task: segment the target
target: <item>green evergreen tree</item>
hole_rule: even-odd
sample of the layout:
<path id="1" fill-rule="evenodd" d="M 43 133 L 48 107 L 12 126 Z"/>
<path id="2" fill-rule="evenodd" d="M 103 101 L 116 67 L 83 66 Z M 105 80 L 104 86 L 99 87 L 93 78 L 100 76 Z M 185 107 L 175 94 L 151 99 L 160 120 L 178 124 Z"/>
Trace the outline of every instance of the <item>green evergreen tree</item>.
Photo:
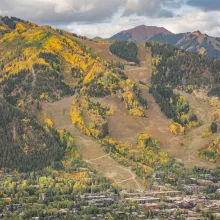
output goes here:
<path id="1" fill-rule="evenodd" d="M 216 122 L 212 122 L 211 127 L 211 131 L 212 133 L 216 133 L 217 131 L 217 129 L 218 127 Z"/>

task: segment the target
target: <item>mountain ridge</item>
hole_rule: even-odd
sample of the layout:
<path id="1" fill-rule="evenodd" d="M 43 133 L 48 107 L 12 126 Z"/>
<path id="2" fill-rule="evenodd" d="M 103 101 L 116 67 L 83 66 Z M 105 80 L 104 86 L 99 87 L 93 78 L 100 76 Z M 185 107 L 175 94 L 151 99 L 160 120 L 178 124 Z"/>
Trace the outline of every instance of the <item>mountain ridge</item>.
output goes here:
<path id="1" fill-rule="evenodd" d="M 132 41 L 136 43 L 144 43 L 151 38 L 157 34 L 172 34 L 172 32 L 171 32 L 166 29 L 162 27 L 161 27 L 141 25 L 127 30 L 124 30 L 115 35 L 114 35 L 109 39 L 114 40 L 118 40 Z"/>
<path id="2" fill-rule="evenodd" d="M 220 39 L 215 37 L 210 36 L 206 34 L 204 34 L 199 31 L 193 31 L 195 32 L 190 32 L 172 35 L 163 35 L 159 34 L 152 37 L 151 40 L 155 40 L 164 43 L 168 43 L 173 45 L 181 49 L 183 49 L 187 51 L 196 52 L 202 55 L 206 55 L 210 57 L 219 59 L 220 57 Z"/>
<path id="3" fill-rule="evenodd" d="M 126 30 L 124 30 L 110 37 L 111 40 L 135 42 L 136 43 L 144 43 L 148 41 L 153 40 L 163 43 L 167 43 L 175 46 L 179 48 L 179 49 L 183 49 L 187 51 L 194 52 L 214 58 L 220 59 L 220 38 L 216 37 L 213 37 L 203 33 L 199 30 L 193 31 L 194 32 L 179 33 L 175 34 L 171 32 L 163 27 L 149 26 L 142 25 Z"/>

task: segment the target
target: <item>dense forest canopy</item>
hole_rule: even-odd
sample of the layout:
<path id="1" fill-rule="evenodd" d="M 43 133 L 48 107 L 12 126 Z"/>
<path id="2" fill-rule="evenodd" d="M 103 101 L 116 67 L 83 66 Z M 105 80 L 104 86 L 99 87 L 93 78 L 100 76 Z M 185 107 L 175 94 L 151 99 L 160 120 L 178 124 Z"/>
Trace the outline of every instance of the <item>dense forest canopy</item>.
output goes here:
<path id="1" fill-rule="evenodd" d="M 65 146 L 60 143 L 58 134 L 51 128 L 44 128 L 38 124 L 35 120 L 26 113 L 24 113 L 12 106 L 2 99 L 0 99 L 0 154 L 0 168 L 7 168 L 16 169 L 19 171 L 29 171 L 41 169 L 49 165 L 54 161 L 59 161 L 62 157 L 64 153 Z"/>
<path id="2" fill-rule="evenodd" d="M 220 61 L 209 57 L 190 52 L 186 52 L 168 44 L 159 43 L 154 41 L 146 42 L 146 46 L 151 48 L 152 53 L 153 57 L 153 64 L 155 67 L 154 72 L 152 78 L 152 84 L 158 84 L 169 85 L 175 87 L 180 86 L 186 88 L 190 85 L 196 88 L 201 87 L 207 87 L 210 95 L 216 96 L 220 96 Z"/>
<path id="3" fill-rule="evenodd" d="M 138 55 L 138 48 L 136 44 L 132 42 L 121 41 L 117 41 L 111 45 L 110 48 L 109 47 L 111 53 L 121 58 L 130 62 L 140 63 L 137 57 Z"/>

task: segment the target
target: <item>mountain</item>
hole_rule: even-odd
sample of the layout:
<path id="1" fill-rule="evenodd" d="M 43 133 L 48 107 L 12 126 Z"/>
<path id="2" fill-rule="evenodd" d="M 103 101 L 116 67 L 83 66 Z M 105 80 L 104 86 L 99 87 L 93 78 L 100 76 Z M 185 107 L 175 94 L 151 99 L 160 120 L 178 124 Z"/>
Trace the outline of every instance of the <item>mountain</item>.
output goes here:
<path id="1" fill-rule="evenodd" d="M 131 41 L 137 43 L 144 43 L 150 39 L 154 36 L 159 34 L 166 35 L 171 35 L 172 33 L 164 28 L 163 27 L 149 26 L 142 25 L 131 29 L 122 31 L 122 32 L 116 34 L 110 38 L 111 40 L 124 41 Z"/>
<path id="2" fill-rule="evenodd" d="M 60 30 L 56 30 L 48 26 L 39 26 L 20 19 L 6 17 L 1 19 L 2 30 L 0 41 L 0 96 L 2 100 L 0 100 L 0 153 L 7 159 L 6 162 L 0 160 L 0 167 L 17 168 L 23 171 L 39 169 L 51 164 L 55 160 L 59 160 L 62 156 L 63 150 L 58 141 L 52 129 L 46 129 L 42 125 L 32 118 L 36 115 L 41 113 L 42 104 L 58 101 L 65 97 L 70 97 L 76 93 L 80 94 L 80 96 L 95 97 L 103 97 L 107 95 L 111 95 L 126 88 L 126 79 L 123 72 L 117 69 L 119 63 L 109 62 L 95 54 L 87 45 L 84 37 L 79 37 L 74 34 Z M 52 127 L 53 123 L 47 118 L 47 122 Z M 138 108 L 138 104 L 133 107 L 129 107 L 132 109 Z"/>
<path id="3" fill-rule="evenodd" d="M 160 42 L 174 45 L 181 49 L 192 52 L 196 52 L 200 54 L 209 56 L 210 57 L 220 59 L 220 38 L 212 37 L 202 33 L 198 30 L 193 32 L 175 34 L 162 27 L 148 26 L 142 25 L 131 29 L 123 31 L 114 35 L 110 38 L 111 40 L 124 41 L 129 41 L 137 43 L 145 43 L 146 41 L 153 40 Z"/>
<path id="4" fill-rule="evenodd" d="M 195 32 L 184 33 L 178 34 L 164 35 L 166 34 L 158 34 L 152 37 L 151 40 L 155 40 L 160 42 L 167 43 L 177 46 L 177 47 L 188 51 L 195 52 L 196 52 L 203 55 L 204 54 L 210 57 L 216 58 L 220 59 L 220 38 L 217 38 L 209 36 L 205 34 L 203 34 L 199 31 L 195 31 Z"/>
<path id="5" fill-rule="evenodd" d="M 153 196 L 157 196 L 163 200 L 165 195 L 169 196 L 171 190 L 182 197 L 192 194 L 191 189 L 185 186 L 192 183 L 198 187 L 207 183 L 206 178 L 212 180 L 213 184 L 201 189 L 207 205 L 219 199 L 216 186 L 220 180 L 219 169 L 209 169 L 219 166 L 219 124 L 219 112 L 216 107 L 211 107 L 210 103 L 197 100 L 192 93 L 201 89 L 206 90 L 205 98 L 209 99 L 208 95 L 220 96 L 219 78 L 220 60 L 179 49 L 173 45 L 152 41 L 139 45 L 134 42 L 94 40 L 48 26 L 41 26 L 13 17 L 0 17 L 0 167 L 0 218 L 13 220 L 38 219 L 136 219 L 163 218 L 163 212 L 151 212 L 146 204 L 147 213 L 135 202 L 151 191 Z M 141 41 L 141 35 L 147 27 L 140 26 L 139 38 L 135 35 L 137 41 L 144 42 L 152 37 L 154 27 L 149 27 L 148 35 Z M 210 217 L 211 209 L 206 213 L 196 209 L 196 216 Z M 172 208 L 174 203 L 162 203 L 167 207 Z M 215 125 L 215 132 L 210 134 L 209 129 Z M 204 132 L 211 136 L 203 138 Z M 125 62 L 124 60 L 136 62 L 137 64 Z M 182 209 L 182 202 L 177 205 Z M 178 216 L 171 214 L 174 219 Z"/>

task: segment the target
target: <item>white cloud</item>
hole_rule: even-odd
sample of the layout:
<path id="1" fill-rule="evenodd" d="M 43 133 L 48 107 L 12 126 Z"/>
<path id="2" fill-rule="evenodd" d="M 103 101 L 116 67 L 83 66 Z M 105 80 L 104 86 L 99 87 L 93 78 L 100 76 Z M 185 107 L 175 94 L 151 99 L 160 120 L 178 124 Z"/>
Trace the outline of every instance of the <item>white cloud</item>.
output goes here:
<path id="1" fill-rule="evenodd" d="M 5 15 L 16 16 L 24 19 L 29 20 L 40 23 L 61 24 L 66 24 L 74 22 L 85 22 L 89 23 L 102 22 L 107 20 L 111 18 L 120 8 L 125 6 L 127 0 L 111 0 L 107 1 L 101 0 L 1 0 L 0 10 L 4 11 Z"/>
<path id="2" fill-rule="evenodd" d="M 114 15 L 110 23 L 103 23 L 96 25 L 85 25 L 73 24 L 68 26 L 68 30 L 78 34 L 90 37 L 100 36 L 101 37 L 107 38 L 123 30 L 126 30 L 142 24 L 147 25 L 153 25 L 157 26 L 164 27 L 174 33 L 179 33 L 190 32 L 198 30 L 211 36 L 220 37 L 219 27 L 220 25 L 220 13 L 211 14 L 186 8 L 183 11 L 184 16 L 176 16 L 172 18 L 164 18 L 162 19 L 158 18 L 154 19 L 150 18 L 146 18 L 145 16 L 139 16 L 133 15 L 129 17 L 120 17 L 120 14 Z"/>
<path id="3" fill-rule="evenodd" d="M 191 32 L 194 31 L 199 30 L 202 32 L 212 36 L 220 36 L 219 28 L 220 24 L 220 16 L 216 13 L 212 14 L 199 11 L 193 11 L 195 12 L 186 13 L 182 16 L 180 17 L 176 17 L 173 19 L 163 19 L 162 21 L 156 20 L 161 23 L 161 25 L 175 33 Z"/>

